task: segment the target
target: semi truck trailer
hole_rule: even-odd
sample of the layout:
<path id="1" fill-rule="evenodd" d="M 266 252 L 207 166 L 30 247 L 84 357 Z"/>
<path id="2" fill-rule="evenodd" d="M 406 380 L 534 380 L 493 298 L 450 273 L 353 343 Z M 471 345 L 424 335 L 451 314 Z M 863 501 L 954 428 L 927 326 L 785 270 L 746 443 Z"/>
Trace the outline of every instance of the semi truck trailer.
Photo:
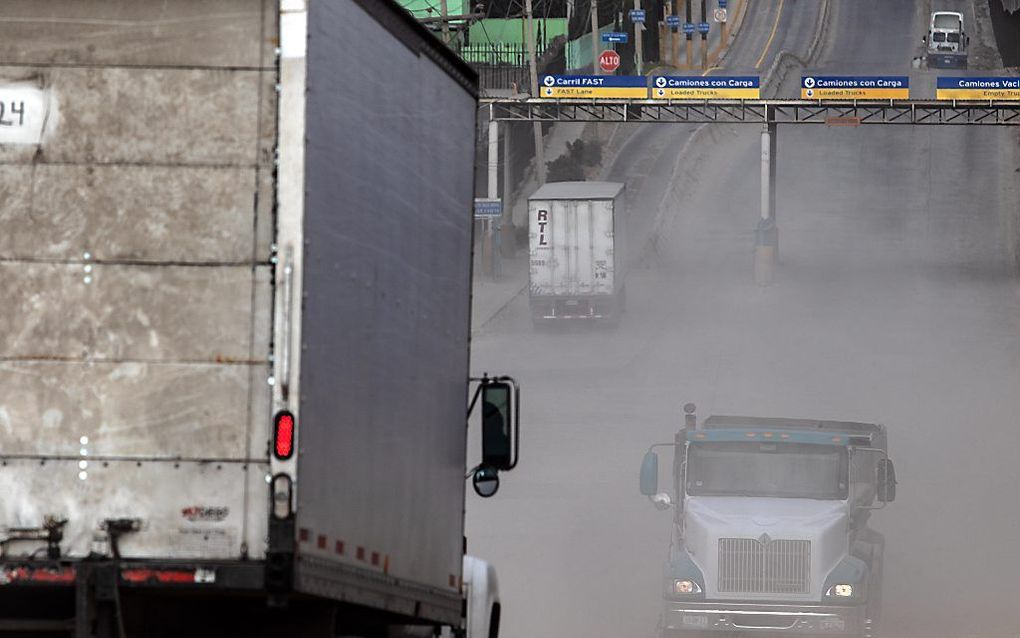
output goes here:
<path id="1" fill-rule="evenodd" d="M 464 581 L 471 261 L 477 75 L 390 0 L 267 0 L 88 2 L 8 2 L 0 26 L 0 291 L 0 633 L 108 638 L 130 636 L 391 636 L 465 632 L 466 611 L 481 620 L 499 599 L 484 591 L 491 568 L 468 561 L 478 605 L 466 602 Z M 485 431 L 475 485 L 487 495 L 516 460 L 516 386 L 506 377 L 479 380 Z"/>
<path id="2" fill-rule="evenodd" d="M 880 619 L 884 537 L 868 525 L 872 510 L 883 508 L 895 499 L 896 479 L 892 461 L 888 458 L 886 429 L 881 425 L 841 421 L 713 415 L 698 424 L 693 405 L 687 404 L 684 427 L 675 434 L 674 441 L 651 446 L 641 465 L 640 489 L 658 509 L 673 511 L 668 557 L 663 566 L 660 636 L 671 638 L 707 633 L 818 635 L 875 637 Z M 665 489 L 659 488 L 659 448 L 672 452 L 672 466 Z"/>
<path id="3" fill-rule="evenodd" d="M 537 326 L 563 321 L 580 320 L 593 320 L 605 323 L 616 323 L 625 307 L 625 257 L 623 247 L 623 229 L 626 223 L 625 188 L 622 183 L 602 182 L 554 182 L 543 185 L 529 199 L 530 289 L 530 305 L 533 322 Z"/>

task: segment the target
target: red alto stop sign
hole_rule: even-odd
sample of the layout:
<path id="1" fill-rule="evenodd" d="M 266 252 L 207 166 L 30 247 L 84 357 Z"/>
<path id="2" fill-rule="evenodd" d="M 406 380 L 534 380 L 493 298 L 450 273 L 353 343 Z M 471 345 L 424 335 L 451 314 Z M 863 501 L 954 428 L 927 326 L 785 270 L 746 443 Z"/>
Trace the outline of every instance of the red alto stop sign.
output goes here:
<path id="1" fill-rule="evenodd" d="M 620 65 L 620 58 L 619 54 L 612 50 L 604 50 L 599 57 L 599 64 L 601 69 L 605 72 L 613 72 L 617 70 Z"/>

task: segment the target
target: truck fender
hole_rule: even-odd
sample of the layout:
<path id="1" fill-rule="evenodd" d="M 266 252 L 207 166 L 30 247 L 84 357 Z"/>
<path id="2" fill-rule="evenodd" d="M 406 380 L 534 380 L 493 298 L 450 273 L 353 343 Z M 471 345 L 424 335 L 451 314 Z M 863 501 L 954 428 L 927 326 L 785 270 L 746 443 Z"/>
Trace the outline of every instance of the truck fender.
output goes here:
<path id="1" fill-rule="evenodd" d="M 463 561 L 464 590 L 466 609 L 466 638 L 498 638 L 501 612 L 497 574 L 495 568 L 489 563 L 481 559 L 465 555 Z"/>

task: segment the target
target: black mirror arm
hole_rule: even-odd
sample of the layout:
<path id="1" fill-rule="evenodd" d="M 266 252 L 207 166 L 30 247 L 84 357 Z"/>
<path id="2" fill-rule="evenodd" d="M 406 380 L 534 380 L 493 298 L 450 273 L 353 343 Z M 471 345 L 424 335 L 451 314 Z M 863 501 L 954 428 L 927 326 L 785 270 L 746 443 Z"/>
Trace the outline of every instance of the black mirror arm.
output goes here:
<path id="1" fill-rule="evenodd" d="M 467 410 L 466 418 L 470 419 L 470 417 L 481 394 L 482 386 L 490 382 L 490 378 L 486 375 L 480 378 L 472 377 L 468 381 L 479 382 L 479 384 L 476 388 Z"/>

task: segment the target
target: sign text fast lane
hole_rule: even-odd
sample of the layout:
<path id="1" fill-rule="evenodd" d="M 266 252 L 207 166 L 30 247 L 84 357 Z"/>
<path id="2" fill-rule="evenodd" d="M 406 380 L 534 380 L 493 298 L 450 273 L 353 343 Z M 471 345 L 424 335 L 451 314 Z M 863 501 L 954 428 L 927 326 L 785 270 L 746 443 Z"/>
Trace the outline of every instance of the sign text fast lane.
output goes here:
<path id="1" fill-rule="evenodd" d="M 545 98 L 623 98 L 648 99 L 647 76 L 604 76 L 582 75 L 546 75 L 541 78 L 540 97 Z"/>

